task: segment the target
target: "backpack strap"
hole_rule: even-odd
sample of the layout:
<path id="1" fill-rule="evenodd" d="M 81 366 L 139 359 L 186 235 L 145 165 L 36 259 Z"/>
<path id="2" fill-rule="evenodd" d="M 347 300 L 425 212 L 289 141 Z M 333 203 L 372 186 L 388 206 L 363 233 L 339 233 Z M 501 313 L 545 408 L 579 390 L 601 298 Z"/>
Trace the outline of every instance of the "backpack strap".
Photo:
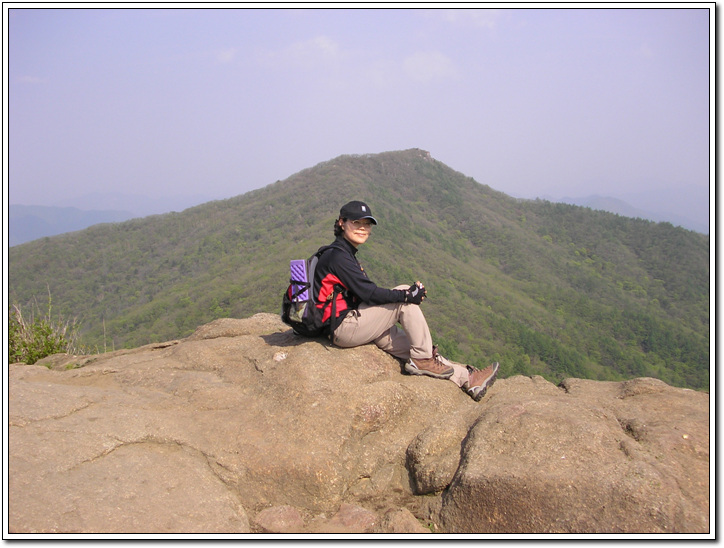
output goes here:
<path id="1" fill-rule="evenodd" d="M 299 288 L 290 295 L 290 300 L 294 300 L 306 291 L 310 289 L 311 286 L 309 282 L 300 281 L 298 280 L 290 279 L 290 284 Z"/>
<path id="2" fill-rule="evenodd" d="M 333 289 L 332 298 L 332 309 L 330 318 L 330 322 L 329 337 L 331 342 L 334 343 L 334 332 L 339 325 L 338 318 L 336 311 L 337 296 L 341 294 L 345 294 L 346 290 L 343 286 L 339 284 L 335 284 Z"/>
<path id="3" fill-rule="evenodd" d="M 331 295 L 331 299 L 325 305 L 322 310 L 324 311 L 326 307 L 331 305 L 331 310 L 329 330 L 328 335 L 331 342 L 334 342 L 334 330 L 338 327 L 339 323 L 337 315 L 337 306 L 336 308 L 338 294 L 346 295 L 346 288 L 338 283 L 333 286 L 333 291 Z M 323 246 L 316 252 L 319 257 L 326 251 L 333 249 L 337 249 L 341 251 L 346 251 L 343 247 L 337 244 L 337 241 L 331 244 Z"/>

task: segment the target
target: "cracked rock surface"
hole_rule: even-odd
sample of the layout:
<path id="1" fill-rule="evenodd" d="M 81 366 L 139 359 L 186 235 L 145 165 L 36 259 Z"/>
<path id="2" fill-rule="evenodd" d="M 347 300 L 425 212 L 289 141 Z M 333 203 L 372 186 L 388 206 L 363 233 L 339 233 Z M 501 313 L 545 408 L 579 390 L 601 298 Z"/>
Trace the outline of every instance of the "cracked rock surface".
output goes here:
<path id="1" fill-rule="evenodd" d="M 401 374 L 401 363 L 371 345 L 348 350 L 332 347 L 327 341 L 296 338 L 275 315 L 261 314 L 244 320 L 222 319 L 202 327 L 189 338 L 93 356 L 52 356 L 36 366 L 10 365 L 9 378 L 8 524 L 10 533 L 198 533 L 551 533 L 708 533 L 709 527 L 709 394 L 674 388 L 654 379 L 636 379 L 620 383 L 567 379 L 558 387 L 539 377 L 499 379 L 478 404 L 450 382 Z"/>

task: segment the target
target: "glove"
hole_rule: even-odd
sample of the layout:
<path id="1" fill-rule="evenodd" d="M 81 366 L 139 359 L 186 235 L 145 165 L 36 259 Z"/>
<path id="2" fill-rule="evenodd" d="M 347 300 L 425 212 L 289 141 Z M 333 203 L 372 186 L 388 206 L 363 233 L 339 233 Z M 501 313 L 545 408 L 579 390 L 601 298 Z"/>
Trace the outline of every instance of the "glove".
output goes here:
<path id="1" fill-rule="evenodd" d="M 423 285 L 418 282 L 414 282 L 416 283 L 411 284 L 409 289 L 407 290 L 405 298 L 405 302 L 419 305 L 422 301 L 426 295 L 426 290 Z"/>

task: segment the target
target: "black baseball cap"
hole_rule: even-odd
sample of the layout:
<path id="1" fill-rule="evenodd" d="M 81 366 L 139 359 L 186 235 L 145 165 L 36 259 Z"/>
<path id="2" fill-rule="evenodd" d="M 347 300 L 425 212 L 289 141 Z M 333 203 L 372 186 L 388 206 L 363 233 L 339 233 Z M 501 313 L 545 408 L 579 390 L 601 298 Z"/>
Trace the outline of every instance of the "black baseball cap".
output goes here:
<path id="1" fill-rule="evenodd" d="M 376 220 L 372 215 L 369 206 L 363 202 L 359 201 L 352 201 L 342 206 L 340 213 L 340 218 L 351 220 L 369 219 L 376 225 L 378 224 Z"/>

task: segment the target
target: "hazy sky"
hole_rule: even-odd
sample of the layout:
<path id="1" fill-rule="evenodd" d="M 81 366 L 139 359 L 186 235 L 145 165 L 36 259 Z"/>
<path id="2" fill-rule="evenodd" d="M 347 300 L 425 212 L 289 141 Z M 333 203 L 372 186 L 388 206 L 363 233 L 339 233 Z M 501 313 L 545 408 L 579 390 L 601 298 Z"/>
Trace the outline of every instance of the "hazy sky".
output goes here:
<path id="1" fill-rule="evenodd" d="M 9 116 L 9 203 L 68 206 L 74 197 L 90 192 L 117 191 L 157 196 L 195 194 L 224 199 L 267 185 L 342 154 L 363 154 L 419 147 L 457 171 L 499 190 L 518 197 L 606 195 L 619 196 L 635 191 L 684 189 L 706 197 L 710 183 L 710 20 L 714 4 L 690 4 L 684 9 L 609 9 L 483 9 L 28 9 L 11 5 L 4 12 L 9 31 L 6 75 Z"/>

